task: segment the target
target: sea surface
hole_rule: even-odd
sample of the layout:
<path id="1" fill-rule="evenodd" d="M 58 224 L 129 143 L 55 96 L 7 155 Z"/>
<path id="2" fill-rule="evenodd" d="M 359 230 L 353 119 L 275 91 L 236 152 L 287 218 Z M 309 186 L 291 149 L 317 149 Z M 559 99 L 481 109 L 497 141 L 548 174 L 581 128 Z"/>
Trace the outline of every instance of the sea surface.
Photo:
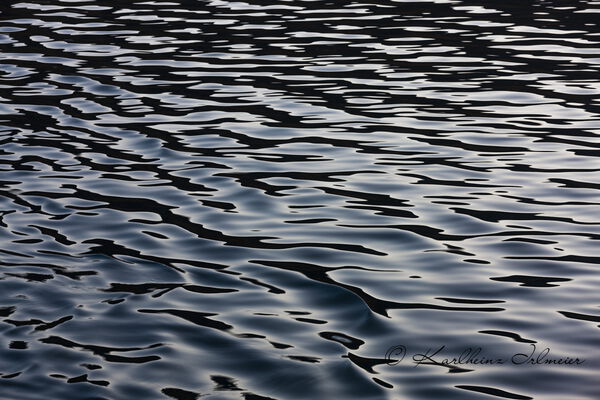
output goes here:
<path id="1" fill-rule="evenodd" d="M 156 1 L 74 0 L 1 1 L 0 6 L 0 399 L 5 400 L 305 400 L 483 400 L 487 399 L 598 400 L 600 396 L 600 1 L 317 0 L 178 0 Z"/>

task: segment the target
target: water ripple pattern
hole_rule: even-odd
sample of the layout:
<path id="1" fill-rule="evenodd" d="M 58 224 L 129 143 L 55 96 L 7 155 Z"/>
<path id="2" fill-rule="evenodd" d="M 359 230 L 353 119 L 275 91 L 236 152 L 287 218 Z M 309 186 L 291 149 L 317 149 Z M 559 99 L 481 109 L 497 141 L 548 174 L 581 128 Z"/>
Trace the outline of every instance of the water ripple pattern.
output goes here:
<path id="1" fill-rule="evenodd" d="M 0 398 L 7 400 L 245 399 L 475 400 L 480 399 L 595 400 L 599 399 L 600 253 L 600 2 L 591 0 L 477 1 L 443 0 L 289 1 L 170 0 L 166 1 L 26 0 L 1 2 L 0 7 Z M 451 357 L 481 347 L 480 358 L 505 358 L 505 364 L 451 364 Z M 541 354 L 548 347 L 547 359 L 585 358 L 581 364 L 515 362 L 513 355 Z M 413 355 L 445 346 L 438 355 L 417 365 Z"/>

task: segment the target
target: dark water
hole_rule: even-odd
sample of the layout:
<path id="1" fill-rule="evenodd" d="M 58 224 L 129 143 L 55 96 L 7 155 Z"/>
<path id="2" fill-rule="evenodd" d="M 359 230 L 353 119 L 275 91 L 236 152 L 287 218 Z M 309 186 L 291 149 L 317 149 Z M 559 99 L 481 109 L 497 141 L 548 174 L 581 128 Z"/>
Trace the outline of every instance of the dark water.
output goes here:
<path id="1" fill-rule="evenodd" d="M 268 1 L 174 0 L 165 1 L 5 0 L 0 4 L 0 233 L 0 398 L 9 400 L 158 399 L 493 399 L 599 399 L 600 252 L 600 1 Z M 478 358 L 502 359 L 504 364 L 442 363 L 481 346 Z M 443 347 L 439 353 L 417 366 L 411 358 Z M 585 362 L 559 366 L 544 361 L 568 357 Z"/>

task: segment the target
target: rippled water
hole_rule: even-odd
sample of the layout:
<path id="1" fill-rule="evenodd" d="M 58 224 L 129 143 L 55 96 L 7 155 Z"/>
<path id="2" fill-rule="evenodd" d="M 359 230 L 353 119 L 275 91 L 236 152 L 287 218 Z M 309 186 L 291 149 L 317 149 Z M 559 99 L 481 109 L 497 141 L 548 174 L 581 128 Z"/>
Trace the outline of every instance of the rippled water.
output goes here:
<path id="1" fill-rule="evenodd" d="M 600 155 L 600 1 L 481 1 L 435 0 L 230 2 L 218 0 L 135 1 L 41 0 L 29 2 L 3 1 L 0 7 L 0 234 L 0 398 L 9 400 L 74 399 L 491 399 L 600 399 L 599 323 Z M 550 358 L 577 357 L 586 361 L 575 365 L 514 363 L 513 354 L 530 354 L 534 346 Z M 443 365 L 442 361 L 479 346 L 487 358 L 508 360 L 503 364 Z M 414 363 L 414 356 L 443 347 L 434 362 Z"/>

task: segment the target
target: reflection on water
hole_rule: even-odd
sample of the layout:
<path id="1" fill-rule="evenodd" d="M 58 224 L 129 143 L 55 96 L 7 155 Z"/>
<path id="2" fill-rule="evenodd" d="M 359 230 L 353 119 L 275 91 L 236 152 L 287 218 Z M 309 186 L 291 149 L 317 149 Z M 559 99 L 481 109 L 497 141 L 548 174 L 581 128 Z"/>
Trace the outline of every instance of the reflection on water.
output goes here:
<path id="1" fill-rule="evenodd" d="M 0 238 L 0 394 L 3 399 L 362 399 L 598 399 L 600 297 L 597 290 L 600 188 L 600 43 L 597 1 L 490 1 L 474 3 L 456 0 L 355 2 L 178 0 L 154 1 L 33 0 L 0 4 Z M 448 355 L 476 346 L 497 358 L 527 352 L 532 344 L 551 349 L 552 357 L 585 357 L 582 365 L 414 365 L 408 357 L 397 364 L 385 356 L 390 348 L 405 346 L 408 355 L 444 346 Z"/>

